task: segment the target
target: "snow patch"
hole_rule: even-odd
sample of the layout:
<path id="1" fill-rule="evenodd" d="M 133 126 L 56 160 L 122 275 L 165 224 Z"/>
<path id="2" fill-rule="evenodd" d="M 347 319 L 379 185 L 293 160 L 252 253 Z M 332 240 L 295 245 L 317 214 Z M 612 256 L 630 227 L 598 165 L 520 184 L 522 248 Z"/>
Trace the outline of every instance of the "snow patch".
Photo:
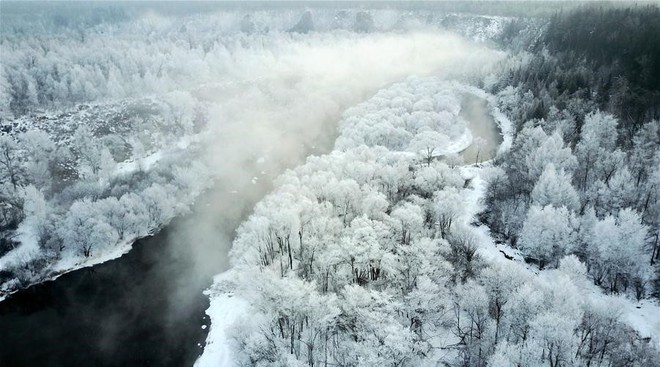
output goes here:
<path id="1" fill-rule="evenodd" d="M 95 255 L 85 258 L 71 256 L 63 258 L 54 264 L 49 270 L 57 275 L 49 279 L 51 280 L 57 279 L 60 276 L 72 271 L 104 263 L 118 258 L 128 253 L 132 248 L 133 243 L 138 239 L 136 238 L 131 238 L 118 243 L 115 245 L 104 251 L 100 251 L 99 255 Z"/>
<path id="2" fill-rule="evenodd" d="M 660 348 L 660 306 L 657 302 L 650 300 L 642 300 L 639 302 L 635 302 L 628 299 L 624 299 L 624 311 L 622 319 L 625 322 L 638 332 L 642 338 L 651 338 L 652 343 L 655 343 L 656 347 Z"/>
<path id="3" fill-rule="evenodd" d="M 25 262 L 37 256 L 40 251 L 36 234 L 32 230 L 31 226 L 27 223 L 24 220 L 19 226 L 16 232 L 16 236 L 15 238 L 20 244 L 19 246 L 13 249 L 0 258 L 0 270 L 6 269 L 12 264 L 19 262 Z"/>
<path id="4" fill-rule="evenodd" d="M 234 324 L 242 318 L 248 315 L 250 306 L 247 301 L 223 289 L 222 283 L 230 277 L 230 271 L 217 275 L 214 279 L 214 283 L 209 290 L 203 292 L 210 297 L 210 305 L 206 312 L 210 319 L 211 325 L 204 349 L 203 353 L 194 364 L 195 367 L 224 367 L 235 366 L 238 359 L 235 355 L 236 346 L 233 345 L 233 340 L 228 332 Z"/>
<path id="5" fill-rule="evenodd" d="M 163 156 L 163 152 L 159 150 L 143 158 L 135 160 L 122 162 L 117 164 L 115 171 L 115 175 L 127 175 L 143 170 L 147 171 L 151 169 L 157 162 L 161 160 Z"/>
<path id="6" fill-rule="evenodd" d="M 439 147 L 434 151 L 437 152 L 436 156 L 443 156 L 451 154 L 459 153 L 465 150 L 472 144 L 473 140 L 473 136 L 469 129 L 466 128 L 463 134 L 458 137 L 450 142 L 445 147 Z"/>

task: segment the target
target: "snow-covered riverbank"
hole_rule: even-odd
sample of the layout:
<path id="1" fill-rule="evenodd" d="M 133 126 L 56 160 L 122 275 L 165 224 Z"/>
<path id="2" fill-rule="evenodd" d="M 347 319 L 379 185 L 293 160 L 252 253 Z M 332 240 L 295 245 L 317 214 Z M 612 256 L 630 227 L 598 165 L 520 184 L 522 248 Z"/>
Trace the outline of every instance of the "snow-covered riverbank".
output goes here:
<path id="1" fill-rule="evenodd" d="M 186 150 L 193 144 L 199 144 L 199 136 L 187 135 L 169 146 L 137 159 L 114 164 L 94 185 L 109 191 L 114 189 L 111 183 L 131 180 L 135 176 L 146 176 L 167 170 L 178 173 L 177 180 L 166 186 L 153 185 L 145 190 L 121 198 L 110 197 L 96 202 L 87 201 L 82 205 L 72 206 L 68 215 L 72 218 L 69 229 L 73 232 L 80 231 L 77 243 L 62 243 L 45 247 L 43 231 L 50 230 L 62 235 L 66 240 L 67 216 L 62 221 L 59 227 L 46 227 L 63 208 L 51 207 L 41 196 L 32 206 L 37 210 L 27 212 L 27 219 L 20 223 L 14 236 L 17 246 L 0 257 L 0 270 L 13 270 L 18 278 L 0 283 L 0 301 L 16 291 L 44 281 L 53 280 L 66 273 L 106 262 L 120 257 L 130 251 L 134 242 L 139 239 L 151 235 L 167 224 L 174 218 L 187 212 L 196 199 L 211 184 L 211 177 L 204 172 L 205 168 L 198 164 L 183 168 L 178 157 L 188 156 Z M 103 217 L 122 233 L 107 233 L 107 229 L 91 223 Z M 46 261 L 46 265 L 40 268 L 34 268 L 29 264 Z M 75 245 L 88 246 L 86 252 Z M 26 200 L 35 200 L 26 193 Z"/>

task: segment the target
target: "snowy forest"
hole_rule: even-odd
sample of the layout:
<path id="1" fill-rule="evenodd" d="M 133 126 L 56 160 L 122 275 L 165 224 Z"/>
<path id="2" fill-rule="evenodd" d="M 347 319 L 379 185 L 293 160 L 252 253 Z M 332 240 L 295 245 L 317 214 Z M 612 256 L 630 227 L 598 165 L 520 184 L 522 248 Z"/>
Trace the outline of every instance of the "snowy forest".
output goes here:
<path id="1" fill-rule="evenodd" d="M 177 314 L 203 333 L 204 344 L 176 338 L 176 344 L 191 344 L 194 366 L 426 366 L 483 367 L 658 366 L 660 359 L 660 8 L 657 3 L 481 2 L 391 2 L 140 3 L 56 3 L 0 2 L 0 329 L 0 351 L 0 365 L 79 365 L 42 351 L 39 362 L 19 357 L 22 333 L 14 322 L 16 306 L 2 306 L 46 283 L 66 282 L 65 276 L 127 258 L 143 240 L 170 230 L 178 235 L 162 244 L 194 259 L 167 272 L 168 287 L 155 286 L 166 300 L 164 321 Z M 206 321 L 200 322 L 184 295 L 204 291 Z M 120 342 L 103 342 L 104 358 L 93 365 L 123 365 L 106 350 L 120 353 Z M 182 365 L 179 359 L 133 364 Z M 95 354 L 94 338 L 84 348 Z"/>

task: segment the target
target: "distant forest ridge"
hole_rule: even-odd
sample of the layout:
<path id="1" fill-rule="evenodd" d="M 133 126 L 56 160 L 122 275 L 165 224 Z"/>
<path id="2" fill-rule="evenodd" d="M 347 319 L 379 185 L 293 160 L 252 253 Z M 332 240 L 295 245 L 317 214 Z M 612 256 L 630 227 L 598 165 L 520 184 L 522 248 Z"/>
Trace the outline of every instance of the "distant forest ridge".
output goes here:
<path id="1" fill-rule="evenodd" d="M 245 11 L 298 9 L 303 10 L 356 8 L 361 9 L 432 10 L 442 12 L 470 13 L 497 16 L 539 16 L 546 17 L 556 13 L 583 7 L 594 8 L 658 6 L 658 1 L 525 1 L 511 0 L 513 1 L 169 1 L 165 2 L 141 1 L 101 1 L 79 2 L 41 1 L 3 1 L 0 5 L 1 30 L 14 23 L 11 19 L 21 18 L 19 22 L 40 20 L 49 18 L 54 21 L 79 22 L 90 25 L 108 22 L 125 21 L 141 15 L 147 11 L 155 11 L 164 15 L 187 15 L 217 11 Z"/>

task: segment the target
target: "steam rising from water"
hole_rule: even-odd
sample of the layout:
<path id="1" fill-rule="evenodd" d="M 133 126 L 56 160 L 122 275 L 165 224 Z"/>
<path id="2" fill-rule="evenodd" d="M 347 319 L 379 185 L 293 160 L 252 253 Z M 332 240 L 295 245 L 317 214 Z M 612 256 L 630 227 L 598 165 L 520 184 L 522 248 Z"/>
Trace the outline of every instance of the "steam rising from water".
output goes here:
<path id="1" fill-rule="evenodd" d="M 340 31 L 333 33 L 302 35 L 278 33 L 248 37 L 243 46 L 236 48 L 227 64 L 226 74 L 216 76 L 195 90 L 194 95 L 209 105 L 210 121 L 205 141 L 207 154 L 202 158 L 216 177 L 216 186 L 199 200 L 192 216 L 176 226 L 175 245 L 170 247 L 180 252 L 182 257 L 193 256 L 189 266 L 195 267 L 179 273 L 189 275 L 172 294 L 170 307 L 174 318 L 184 306 L 189 293 L 209 285 L 209 277 L 226 269 L 228 265 L 227 255 L 235 229 L 257 201 L 269 190 L 272 179 L 288 167 L 297 166 L 309 153 L 323 153 L 330 150 L 335 138 L 336 123 L 345 109 L 364 100 L 381 88 L 410 76 L 432 75 L 461 80 L 482 75 L 503 55 L 455 36 L 435 30 L 361 35 Z"/>
<path id="2" fill-rule="evenodd" d="M 42 13 L 28 7 L 2 18 L 0 35 L 17 44 L 43 42 L 45 49 L 16 47 L 4 61 L 11 67 L 39 55 L 40 65 L 57 65 L 58 78 L 71 81 L 72 93 L 66 88 L 44 107 L 65 107 L 72 103 L 100 102 L 131 99 L 165 100 L 181 113 L 183 130 L 192 129 L 187 108 L 202 110 L 208 121 L 202 134 L 201 154 L 195 158 L 205 164 L 215 181 L 213 188 L 198 199 L 191 215 L 176 221 L 158 236 L 141 242 L 145 246 L 120 260 L 96 267 L 98 279 L 74 284 L 86 274 L 79 273 L 63 284 L 71 294 L 62 295 L 64 319 L 73 320 L 71 328 L 52 328 L 57 333 L 79 330 L 91 330 L 83 335 L 90 348 L 85 354 L 71 356 L 72 360 L 88 358 L 100 349 L 104 359 L 119 364 L 117 357 L 133 357 L 122 348 L 154 348 L 146 353 L 177 361 L 184 353 L 160 353 L 190 339 L 190 331 L 204 301 L 199 292 L 211 284 L 211 276 L 226 269 L 234 230 L 250 212 L 254 204 L 270 190 L 272 180 L 286 168 L 298 165 L 308 155 L 329 152 L 335 140 L 337 124 L 344 110 L 373 96 L 380 89 L 411 76 L 436 76 L 464 81 L 484 75 L 503 54 L 448 33 L 420 25 L 425 16 L 402 22 L 402 11 L 381 11 L 374 18 L 375 27 L 365 23 L 361 31 L 392 29 L 374 33 L 349 32 L 357 16 L 343 12 L 347 27 L 336 28 L 337 12 L 314 13 L 315 31 L 305 34 L 287 32 L 301 16 L 299 11 L 254 13 L 255 28 L 242 33 L 244 14 L 236 12 L 174 16 L 151 11 L 136 19 L 112 11 L 79 15 L 81 3 L 56 9 L 41 3 Z M 48 309 L 27 323 L 53 319 Z M 169 139 L 173 132 L 145 131 L 145 136 L 163 133 Z M 0 69 L 0 90 L 7 86 L 3 74 Z M 114 20 L 96 24 L 105 14 Z M 64 351 L 76 349 L 71 340 Z M 42 21 L 29 22 L 34 16 Z M 95 292 L 99 283 L 103 291 Z"/>

